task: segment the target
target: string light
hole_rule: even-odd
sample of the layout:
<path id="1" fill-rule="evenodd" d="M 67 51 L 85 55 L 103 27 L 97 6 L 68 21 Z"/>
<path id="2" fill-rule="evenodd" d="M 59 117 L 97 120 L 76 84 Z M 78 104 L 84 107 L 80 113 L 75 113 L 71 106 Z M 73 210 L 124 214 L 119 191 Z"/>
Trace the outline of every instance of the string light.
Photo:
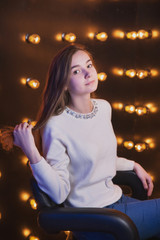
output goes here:
<path id="1" fill-rule="evenodd" d="M 128 113 L 131 114 L 135 113 L 139 116 L 140 116 L 150 113 L 156 113 L 158 110 L 157 106 L 154 105 L 154 103 L 149 103 L 145 104 L 142 106 L 136 106 L 132 104 L 128 105 L 124 105 L 123 103 L 119 102 L 114 102 L 116 103 L 112 103 L 112 107 L 117 110 L 123 110 Z"/>
<path id="2" fill-rule="evenodd" d="M 134 40 L 137 39 L 137 38 L 142 40 L 143 39 L 147 39 L 152 37 L 152 31 L 151 30 L 147 31 L 142 29 L 137 32 L 135 31 L 126 32 L 126 38 L 130 40 Z"/>
<path id="3" fill-rule="evenodd" d="M 30 198 L 29 201 L 32 208 L 32 209 L 36 210 L 37 208 L 37 204 L 35 200 L 36 199 Z"/>
<path id="4" fill-rule="evenodd" d="M 112 32 L 112 36 L 116 38 L 121 38 L 122 40 L 125 36 L 125 33 L 123 31 L 119 30 L 115 30 Z"/>
<path id="5" fill-rule="evenodd" d="M 37 79 L 27 78 L 26 83 L 29 87 L 33 89 L 37 89 L 40 85 L 40 83 Z"/>
<path id="6" fill-rule="evenodd" d="M 26 85 L 31 88 L 34 89 L 35 89 L 39 88 L 40 84 L 40 83 L 37 79 L 27 78 L 22 77 L 20 80 L 20 82 L 22 85 Z"/>
<path id="7" fill-rule="evenodd" d="M 62 40 L 64 40 L 70 42 L 71 42 L 71 43 L 76 41 L 76 35 L 73 33 L 62 33 Z"/>
<path id="8" fill-rule="evenodd" d="M 0 170 L 0 178 L 2 178 L 2 172 Z"/>
<path id="9" fill-rule="evenodd" d="M 2 213 L 0 211 L 0 221 L 2 218 Z"/>
<path id="10" fill-rule="evenodd" d="M 116 140 L 117 138 L 117 144 L 120 145 L 123 143 L 123 138 L 119 136 L 117 136 Z"/>
<path id="11" fill-rule="evenodd" d="M 130 31 L 132 32 L 127 32 L 126 34 L 126 38 L 131 40 L 135 40 L 137 37 L 137 32 L 135 31 Z"/>
<path id="12" fill-rule="evenodd" d="M 98 41 L 102 41 L 103 42 L 107 40 L 108 36 L 106 32 L 101 32 L 97 33 L 92 32 L 88 33 L 88 37 L 93 40 L 93 39 L 97 39 Z"/>
<path id="13" fill-rule="evenodd" d="M 26 37 L 25 38 L 28 43 L 37 44 L 39 44 L 41 39 L 40 40 L 40 36 L 37 34 L 26 34 Z"/>
<path id="14" fill-rule="evenodd" d="M 146 143 L 139 143 L 135 144 L 135 149 L 137 152 L 141 152 L 147 149 L 147 147 Z"/>
<path id="15" fill-rule="evenodd" d="M 119 68 L 114 68 L 113 67 L 112 72 L 114 75 L 123 76 L 124 74 L 124 70 Z"/>
<path id="16" fill-rule="evenodd" d="M 137 152 L 141 152 L 150 148 L 151 145 L 151 148 L 155 147 L 155 144 L 153 143 L 153 139 L 148 139 L 148 143 L 150 141 L 149 145 L 147 142 L 147 138 L 144 142 L 136 143 L 136 144 L 132 141 L 125 141 L 122 143 L 124 147 L 128 149 L 129 150 L 133 149 L 134 148 Z"/>
<path id="17" fill-rule="evenodd" d="M 124 147 L 130 150 L 131 149 L 135 146 L 134 145 L 133 141 L 124 141 L 123 143 Z"/>
<path id="18" fill-rule="evenodd" d="M 101 81 L 105 81 L 107 78 L 107 74 L 104 72 L 100 72 L 102 73 L 98 73 L 98 80 Z"/>
<path id="19" fill-rule="evenodd" d="M 28 161 L 29 161 L 27 157 L 25 156 L 24 155 L 21 159 L 22 164 L 27 165 Z"/>
<path id="20" fill-rule="evenodd" d="M 150 36 L 150 32 L 146 31 L 142 29 L 143 30 L 139 30 L 137 33 L 137 37 L 140 39 L 143 39 L 151 37 Z"/>
<path id="21" fill-rule="evenodd" d="M 155 77 L 159 75 L 159 71 L 156 69 L 151 69 L 150 71 L 150 75 L 153 77 Z"/>
<path id="22" fill-rule="evenodd" d="M 131 114 L 135 112 L 135 106 L 133 105 L 126 105 L 124 109 L 125 109 L 125 111 Z"/>
<path id="23" fill-rule="evenodd" d="M 30 199 L 30 194 L 26 192 L 21 192 L 20 195 L 20 199 L 23 201 L 28 201 L 29 197 Z"/>
<path id="24" fill-rule="evenodd" d="M 148 103 L 144 105 L 149 109 L 149 112 L 154 113 L 156 113 L 158 110 L 157 105 L 156 107 L 154 103 Z"/>
<path id="25" fill-rule="evenodd" d="M 99 32 L 101 33 L 97 33 L 95 36 L 96 39 L 100 41 L 102 41 L 102 42 L 107 40 L 108 36 L 106 32 Z"/>
<path id="26" fill-rule="evenodd" d="M 146 77 L 148 77 L 150 75 L 150 71 L 148 70 L 138 70 L 136 74 L 138 78 L 143 79 Z"/>
<path id="27" fill-rule="evenodd" d="M 143 115 L 147 113 L 148 111 L 147 107 L 137 107 L 135 111 L 137 114 L 137 115 L 141 116 L 139 115 Z"/>
<path id="28" fill-rule="evenodd" d="M 125 75 L 131 78 L 135 77 L 136 75 L 136 70 L 132 69 L 127 70 L 125 71 Z"/>
<path id="29" fill-rule="evenodd" d="M 29 236 L 29 240 L 39 240 L 39 238 L 35 236 Z"/>
<path id="30" fill-rule="evenodd" d="M 21 78 L 20 81 L 22 85 L 26 85 L 26 80 L 28 79 L 24 78 Z"/>
<path id="31" fill-rule="evenodd" d="M 24 237 L 28 237 L 31 233 L 31 230 L 27 228 L 23 228 L 25 229 L 22 229 L 22 233 Z"/>
<path id="32" fill-rule="evenodd" d="M 122 110 L 124 106 L 124 104 L 119 102 L 116 102 L 112 104 L 112 106 L 113 108 L 118 110 Z"/>
<path id="33" fill-rule="evenodd" d="M 155 140 L 152 138 L 147 138 L 143 141 L 149 145 L 147 146 L 151 149 L 154 149 L 156 145 L 155 144 Z"/>
<path id="34" fill-rule="evenodd" d="M 152 30 L 152 38 L 156 38 L 160 36 L 160 32 L 157 30 Z"/>
<path id="35" fill-rule="evenodd" d="M 132 69 L 123 69 L 125 70 L 118 68 L 114 68 L 113 67 L 112 72 L 114 75 L 123 76 L 123 75 L 125 76 L 126 75 L 127 77 L 134 78 L 136 75 L 139 79 L 143 79 L 149 76 L 154 77 L 158 76 L 159 75 L 159 71 L 156 69 L 143 69 L 145 70 L 139 69 L 140 70 Z"/>

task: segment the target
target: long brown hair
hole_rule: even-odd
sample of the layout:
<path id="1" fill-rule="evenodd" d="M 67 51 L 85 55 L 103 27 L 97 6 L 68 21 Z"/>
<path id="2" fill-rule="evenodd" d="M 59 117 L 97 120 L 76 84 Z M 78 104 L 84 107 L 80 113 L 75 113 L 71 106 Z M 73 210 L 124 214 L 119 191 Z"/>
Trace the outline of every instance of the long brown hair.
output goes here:
<path id="1" fill-rule="evenodd" d="M 70 67 L 73 54 L 80 50 L 87 52 L 88 55 L 92 58 L 91 54 L 87 51 L 83 45 L 75 44 L 72 44 L 68 45 L 60 51 L 58 53 L 54 58 L 52 61 L 48 72 L 47 79 L 43 94 L 42 103 L 38 116 L 36 125 L 33 130 L 39 129 L 46 123 L 50 116 L 57 115 L 61 113 L 64 109 L 67 104 L 69 103 L 70 99 L 69 93 L 66 89 L 67 85 L 68 86 L 70 74 Z"/>

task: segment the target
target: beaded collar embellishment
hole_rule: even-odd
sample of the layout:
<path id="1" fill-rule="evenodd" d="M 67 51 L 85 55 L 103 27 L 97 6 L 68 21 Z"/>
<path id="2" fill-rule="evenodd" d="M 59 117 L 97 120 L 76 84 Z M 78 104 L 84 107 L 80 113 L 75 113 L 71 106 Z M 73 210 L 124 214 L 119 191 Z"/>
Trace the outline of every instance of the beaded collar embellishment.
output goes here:
<path id="1" fill-rule="evenodd" d="M 78 113 L 74 111 L 67 107 L 65 109 L 66 113 L 69 114 L 78 119 L 91 119 L 95 116 L 98 111 L 98 109 L 97 102 L 94 100 L 92 100 L 93 105 L 93 109 L 92 112 L 88 113 L 89 114 L 84 114 Z"/>

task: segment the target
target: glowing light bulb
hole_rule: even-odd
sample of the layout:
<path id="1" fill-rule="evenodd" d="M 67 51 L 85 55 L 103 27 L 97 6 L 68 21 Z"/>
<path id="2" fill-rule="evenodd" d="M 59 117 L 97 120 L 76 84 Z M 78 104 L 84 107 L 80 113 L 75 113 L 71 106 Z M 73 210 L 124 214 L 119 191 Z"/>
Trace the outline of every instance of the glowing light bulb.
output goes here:
<path id="1" fill-rule="evenodd" d="M 99 73 L 98 74 L 98 80 L 103 81 L 105 81 L 107 77 L 107 74 L 103 72 Z"/>
<path id="2" fill-rule="evenodd" d="M 25 78 L 21 78 L 20 81 L 22 85 L 26 85 L 26 83 L 27 79 Z"/>
<path id="3" fill-rule="evenodd" d="M 32 208 L 32 209 L 36 210 L 37 208 L 37 204 L 35 200 L 36 199 L 31 198 L 29 201 Z"/>
<path id="4" fill-rule="evenodd" d="M 147 147 L 145 143 L 138 143 L 135 145 L 135 149 L 137 152 L 141 152 L 145 150 L 146 150 Z"/>
<path id="5" fill-rule="evenodd" d="M 27 165 L 28 161 L 29 161 L 27 157 L 25 156 L 24 155 L 21 159 L 21 162 L 25 165 Z"/>
<path id="6" fill-rule="evenodd" d="M 41 39 L 40 40 L 40 36 L 37 34 L 27 34 L 26 37 L 26 41 L 29 43 L 35 44 L 39 44 Z"/>
<path id="7" fill-rule="evenodd" d="M 76 39 L 76 35 L 73 33 L 63 33 L 62 35 L 62 39 L 69 42 L 75 42 Z"/>
<path id="8" fill-rule="evenodd" d="M 126 105 L 125 107 L 125 111 L 131 114 L 135 112 L 135 106 L 133 105 Z"/>
<path id="9" fill-rule="evenodd" d="M 134 145 L 133 141 L 124 141 L 123 146 L 124 144 L 124 147 L 130 150 L 131 149 L 135 146 Z"/>
<path id="10" fill-rule="evenodd" d="M 0 170 L 0 178 L 2 178 L 2 172 Z"/>
<path id="11" fill-rule="evenodd" d="M 89 38 L 93 40 L 95 36 L 95 33 L 94 32 L 90 32 L 89 34 L 88 32 L 88 38 Z"/>
<path id="12" fill-rule="evenodd" d="M 29 236 L 29 240 L 39 240 L 39 238 L 35 236 Z"/>
<path id="13" fill-rule="evenodd" d="M 2 213 L 0 211 L 0 221 L 2 218 Z"/>
<path id="14" fill-rule="evenodd" d="M 118 136 L 117 136 L 116 140 L 117 138 L 117 144 L 120 145 L 123 143 L 123 138 Z"/>
<path id="15" fill-rule="evenodd" d="M 131 40 L 135 40 L 137 37 L 137 32 L 133 31 L 129 32 L 126 33 L 126 38 Z"/>
<path id="16" fill-rule="evenodd" d="M 112 104 L 112 106 L 114 109 L 121 110 L 123 109 L 124 104 L 119 102 L 120 103 L 116 102 Z"/>
<path id="17" fill-rule="evenodd" d="M 146 143 L 147 143 L 150 149 L 154 149 L 156 145 L 155 146 L 155 142 L 153 138 L 148 138 L 143 141 Z"/>
<path id="18" fill-rule="evenodd" d="M 139 30 L 137 33 L 137 37 L 140 39 L 144 39 L 149 37 L 149 32 L 144 30 Z"/>
<path id="19" fill-rule="evenodd" d="M 147 113 L 148 111 L 149 110 L 145 107 L 137 107 L 135 111 L 137 114 L 138 115 L 143 115 Z"/>
<path id="20" fill-rule="evenodd" d="M 127 70 L 125 72 L 126 76 L 130 77 L 131 78 L 135 77 L 136 75 L 136 70 L 132 69 Z"/>
<path id="21" fill-rule="evenodd" d="M 122 76 L 124 74 L 124 70 L 122 69 L 117 68 L 113 68 L 112 71 L 113 74 L 116 75 Z"/>
<path id="22" fill-rule="evenodd" d="M 102 41 L 106 41 L 108 37 L 107 33 L 105 32 L 99 32 L 101 33 L 97 33 L 95 37 L 96 37 L 97 40 Z"/>
<path id="23" fill-rule="evenodd" d="M 156 69 L 152 69 L 151 68 L 150 73 L 152 77 L 155 77 L 159 75 L 159 71 Z"/>
<path id="24" fill-rule="evenodd" d="M 138 78 L 143 79 L 149 75 L 149 71 L 145 70 L 138 70 L 136 75 L 137 75 Z"/>
<path id="25" fill-rule="evenodd" d="M 149 110 L 149 112 L 154 113 L 155 113 L 159 110 L 158 109 L 154 104 L 155 103 L 148 103 L 144 105 L 146 105 L 146 106 Z"/>
<path id="26" fill-rule="evenodd" d="M 23 228 L 25 229 L 22 229 L 22 232 L 23 236 L 27 237 L 31 234 L 31 230 L 27 228 Z"/>
<path id="27" fill-rule="evenodd" d="M 125 33 L 123 31 L 119 30 L 115 30 L 112 32 L 112 36 L 116 38 L 121 38 L 122 40 L 125 36 Z"/>
<path id="28" fill-rule="evenodd" d="M 55 39 L 58 41 L 62 41 L 62 33 L 59 33 L 55 35 Z"/>
<path id="29" fill-rule="evenodd" d="M 160 36 L 160 32 L 157 30 L 152 30 L 152 33 L 151 31 L 152 38 L 156 38 Z"/>
<path id="30" fill-rule="evenodd" d="M 20 198 L 22 201 L 26 201 L 30 198 L 30 194 L 26 192 L 21 192 L 20 194 Z"/>
<path id="31" fill-rule="evenodd" d="M 33 89 L 37 89 L 40 85 L 40 83 L 37 79 L 27 78 L 26 82 L 29 87 Z"/>

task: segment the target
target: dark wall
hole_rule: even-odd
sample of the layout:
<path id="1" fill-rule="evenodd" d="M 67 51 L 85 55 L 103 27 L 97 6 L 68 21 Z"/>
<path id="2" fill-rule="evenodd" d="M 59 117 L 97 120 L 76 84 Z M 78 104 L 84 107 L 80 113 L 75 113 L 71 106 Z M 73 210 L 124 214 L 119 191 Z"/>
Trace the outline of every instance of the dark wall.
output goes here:
<path id="1" fill-rule="evenodd" d="M 106 99 L 112 104 L 116 102 L 120 102 L 124 104 L 134 104 L 143 105 L 149 102 L 155 103 L 158 112 L 140 116 L 133 114 L 129 114 L 124 111 L 117 110 L 113 108 L 113 125 L 116 135 L 121 137 L 125 140 L 131 140 L 140 142 L 147 138 L 153 138 L 155 142 L 155 148 L 136 153 L 135 149 L 130 150 L 126 149 L 121 145 L 118 146 L 118 154 L 127 158 L 136 160 L 154 176 L 155 182 L 155 189 L 152 197 L 160 197 L 159 186 L 160 181 L 159 174 L 159 135 L 160 129 L 159 125 L 160 113 L 159 76 L 142 79 L 114 75 L 112 71 L 114 67 L 125 69 L 156 69 L 160 72 L 160 60 L 159 62 L 160 49 L 159 45 L 160 37 L 141 40 L 134 40 L 118 39 L 114 38 L 112 34 L 114 29 L 119 29 L 123 31 L 129 31 L 142 29 L 151 30 L 155 29 L 160 31 L 160 19 L 159 12 L 160 4 L 158 0 L 138 1 L 126 1 L 84 0 L 80 1 L 72 0 L 48 0 L 44 1 L 40 0 L 16 0 L 14 1 L 0 0 L 0 47 L 1 51 L 0 58 L 0 125 L 14 125 L 21 122 L 24 117 L 35 119 L 40 103 L 41 94 L 44 86 L 47 70 L 50 62 L 55 53 L 62 47 L 69 43 L 63 41 L 59 42 L 54 39 L 55 35 L 60 32 L 72 32 L 76 34 L 77 38 L 76 42 L 86 45 L 88 49 L 92 52 L 99 72 L 103 71 L 107 73 L 108 77 L 105 82 L 100 82 L 97 92 L 98 97 Z M 16 240 L 25 238 L 22 234 L 22 229 L 26 227 L 30 228 L 34 235 L 39 236 L 41 240 L 46 238 L 45 234 L 40 231 L 36 224 L 36 211 L 32 210 L 28 202 L 24 202 L 20 200 L 19 193 L 23 190 L 30 193 L 29 179 L 31 175 L 30 171 L 27 166 L 23 165 L 21 161 L 23 154 L 18 148 L 7 154 L 2 148 L 0 151 L 0 170 L 2 174 L 0 181 L 0 211 L 2 215 L 0 222 L 1 231 L 4 239 L 10 239 L 11 234 Z M 20 84 L 20 77 L 33 77 L 40 81 L 40 89 L 34 90 Z M 29 44 L 21 40 L 21 36 L 28 33 L 36 33 L 40 35 L 42 41 L 37 45 Z M 104 31 L 108 33 L 108 38 L 106 42 L 101 42 L 89 39 L 86 34 L 90 31 L 99 32 Z M 54 239 L 63 239 L 64 233 L 54 237 Z M 48 235 L 47 239 L 51 239 Z"/>

